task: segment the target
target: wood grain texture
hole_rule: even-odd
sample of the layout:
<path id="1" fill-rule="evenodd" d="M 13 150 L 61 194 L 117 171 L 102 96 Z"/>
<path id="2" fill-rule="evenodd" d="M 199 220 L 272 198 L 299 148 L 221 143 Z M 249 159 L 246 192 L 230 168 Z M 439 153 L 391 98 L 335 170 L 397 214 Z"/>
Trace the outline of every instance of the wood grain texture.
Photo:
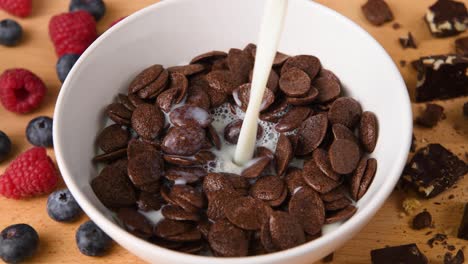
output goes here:
<path id="1" fill-rule="evenodd" d="M 375 217 L 356 237 L 335 253 L 334 263 L 370 263 L 370 249 L 406 243 L 417 243 L 428 257 L 431 263 L 442 263 L 445 250 L 442 246 L 436 246 L 432 249 L 425 243 L 432 235 L 425 235 L 428 231 L 437 232 L 446 232 L 449 236 L 449 244 L 454 244 L 458 249 L 467 242 L 455 238 L 456 230 L 461 217 L 463 203 L 468 202 L 468 177 L 464 178 L 452 189 L 431 200 L 423 200 L 418 211 L 428 209 L 434 216 L 435 228 L 416 232 L 408 227 L 412 216 L 402 214 L 402 200 L 407 196 L 395 191 Z M 55 71 L 56 56 L 48 36 L 48 22 L 51 16 L 67 10 L 69 1 L 45 0 L 34 0 L 33 16 L 25 19 L 17 19 L 22 25 L 25 32 L 25 37 L 20 46 L 13 48 L 0 47 L 0 73 L 9 68 L 22 67 L 33 71 L 43 79 L 49 89 L 45 101 L 39 109 L 33 113 L 21 116 L 13 114 L 0 107 L 0 129 L 9 135 L 14 145 L 14 151 L 9 160 L 0 164 L 1 173 L 13 157 L 31 147 L 25 137 L 25 128 L 29 120 L 38 115 L 52 116 L 55 102 L 60 86 Z M 365 0 L 317 0 L 321 3 L 348 17 L 363 27 L 375 37 L 389 53 L 398 65 L 400 60 L 410 61 L 424 55 L 454 53 L 454 38 L 436 39 L 431 36 L 422 18 L 427 8 L 434 0 L 387 0 L 395 15 L 395 21 L 403 26 L 398 30 L 393 29 L 390 22 L 381 27 L 371 26 L 364 18 L 360 8 Z M 0 198 L 0 229 L 14 223 L 28 223 L 35 227 L 40 235 L 41 242 L 39 253 L 28 263 L 143 263 L 140 260 L 116 244 L 108 256 L 100 258 L 92 258 L 81 255 L 77 249 L 74 240 L 75 232 L 81 222 L 87 221 L 85 216 L 73 224 L 62 224 L 52 221 L 47 215 L 45 208 L 47 196 L 24 201 L 16 201 Z M 415 128 L 416 143 L 419 148 L 431 142 L 441 143 L 466 161 L 468 149 L 468 123 L 462 114 L 462 106 L 468 97 L 436 102 L 444 106 L 446 111 L 446 119 L 433 129 Z M 99 24 L 99 32 L 103 32 L 112 21 L 158 1 L 156 0 L 106 0 L 108 12 Z M 398 37 L 405 35 L 409 30 L 413 33 L 420 48 L 403 50 L 398 43 Z M 411 94 L 413 94 L 416 81 L 415 71 L 408 65 L 400 68 Z M 418 115 L 424 105 L 413 103 L 414 114 Z M 0 19 L 12 16 L 0 11 Z M 454 199 L 448 199 L 449 195 L 454 195 Z M 48 150 L 52 157 L 54 151 Z"/>

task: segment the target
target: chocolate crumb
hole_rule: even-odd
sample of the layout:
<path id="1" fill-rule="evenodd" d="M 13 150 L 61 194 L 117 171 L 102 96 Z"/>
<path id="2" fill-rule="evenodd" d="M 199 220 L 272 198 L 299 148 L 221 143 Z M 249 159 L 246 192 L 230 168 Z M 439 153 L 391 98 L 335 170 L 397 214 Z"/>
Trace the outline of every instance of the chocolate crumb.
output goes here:
<path id="1" fill-rule="evenodd" d="M 437 125 L 437 124 L 444 116 L 444 108 L 441 106 L 436 104 L 428 103 L 424 111 L 420 116 L 416 118 L 416 123 L 419 125 L 426 127 L 431 128 Z"/>
<path id="2" fill-rule="evenodd" d="M 412 36 L 411 32 L 408 32 L 408 35 L 405 37 L 400 37 L 399 39 L 400 45 L 401 45 L 403 49 L 410 48 L 417 49 L 417 46 L 414 39 L 413 34 Z"/>
<path id="3" fill-rule="evenodd" d="M 426 236 L 432 234 L 433 232 L 434 231 L 429 231 L 425 233 Z"/>
<path id="4" fill-rule="evenodd" d="M 456 197 L 452 194 L 448 196 L 449 201 L 450 200 L 455 198 Z"/>
<path id="5" fill-rule="evenodd" d="M 464 258 L 464 254 L 462 250 L 458 250 L 455 256 L 451 256 L 453 255 L 449 252 L 446 252 L 444 256 L 444 264 L 463 264 L 465 259 Z"/>
<path id="6" fill-rule="evenodd" d="M 413 132 L 411 145 L 410 149 L 410 152 L 414 153 L 416 150 L 416 139 L 414 135 L 414 134 Z"/>
<path id="7" fill-rule="evenodd" d="M 328 263 L 333 261 L 334 253 L 330 253 L 330 254 L 323 258 L 322 261 L 324 263 Z"/>
<path id="8" fill-rule="evenodd" d="M 419 230 L 425 228 L 430 227 L 432 223 L 432 217 L 430 213 L 426 211 L 423 211 L 415 216 L 413 220 L 413 226 L 412 224 L 413 229 Z"/>
<path id="9" fill-rule="evenodd" d="M 387 3 L 383 0 L 369 0 L 362 6 L 362 10 L 367 20 L 372 24 L 376 26 L 379 26 L 385 23 L 393 20 L 393 14 L 390 8 Z"/>
<path id="10" fill-rule="evenodd" d="M 397 30 L 401 28 L 401 24 L 397 23 L 399 22 L 395 22 L 392 24 L 392 28 L 395 30 Z"/>
<path id="11" fill-rule="evenodd" d="M 439 233 L 436 233 L 432 238 L 427 241 L 427 243 L 432 249 L 434 246 L 440 244 L 437 242 L 443 242 L 447 240 L 447 235 Z"/>
<path id="12" fill-rule="evenodd" d="M 447 249 L 451 251 L 453 251 L 457 248 L 453 245 L 447 245 Z"/>
<path id="13" fill-rule="evenodd" d="M 405 60 L 400 60 L 399 62 L 401 67 L 405 67 L 407 63 L 407 61 Z"/>

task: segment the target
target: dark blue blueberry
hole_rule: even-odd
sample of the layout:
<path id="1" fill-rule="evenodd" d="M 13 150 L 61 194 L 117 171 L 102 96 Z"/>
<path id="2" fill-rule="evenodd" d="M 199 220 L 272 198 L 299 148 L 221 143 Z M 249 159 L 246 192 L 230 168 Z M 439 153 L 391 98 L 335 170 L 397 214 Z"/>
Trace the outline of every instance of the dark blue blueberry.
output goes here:
<path id="1" fill-rule="evenodd" d="M 59 80 L 63 83 L 65 80 L 68 74 L 76 62 L 78 60 L 80 55 L 76 54 L 66 54 L 59 58 L 59 59 L 56 65 L 56 69 Z"/>
<path id="2" fill-rule="evenodd" d="M 2 131 L 0 131 L 0 162 L 1 162 L 6 159 L 11 150 L 11 142 L 8 136 Z"/>
<path id="3" fill-rule="evenodd" d="M 96 21 L 99 21 L 104 15 L 106 11 L 106 7 L 104 2 L 101 0 L 71 0 L 70 7 L 69 5 L 69 10 L 70 12 L 79 10 L 83 10 L 88 12 L 94 17 Z"/>
<path id="4" fill-rule="evenodd" d="M 17 225 L 12 225 L 4 229 L 0 234 L 0 257 L 4 262 L 9 263 L 18 263 L 31 256 L 35 253 L 38 247 L 39 241 L 39 237 L 37 232 L 30 226 L 26 224 L 15 224 Z"/>
<path id="5" fill-rule="evenodd" d="M 68 189 L 64 189 L 62 190 L 56 191 L 49 195 L 47 202 L 47 211 L 49 216 L 53 219 L 60 222 L 67 222 L 72 221 L 76 219 L 80 216 L 82 211 L 80 207 Z"/>
<path id="6" fill-rule="evenodd" d="M 13 46 L 17 44 L 20 40 L 22 36 L 22 28 L 16 21 L 9 19 L 5 19 L 0 21 L 0 44 L 2 45 L 9 46 Z"/>
<path id="7" fill-rule="evenodd" d="M 28 140 L 32 145 L 44 147 L 53 147 L 53 140 L 52 131 L 53 121 L 51 118 L 44 116 L 40 116 L 30 121 L 26 129 L 26 135 Z"/>
<path id="8" fill-rule="evenodd" d="M 88 256 L 101 256 L 105 254 L 109 249 L 112 243 L 112 239 L 99 228 L 94 222 L 90 220 L 81 225 L 78 229 L 75 236 L 77 245 L 81 253 Z"/>

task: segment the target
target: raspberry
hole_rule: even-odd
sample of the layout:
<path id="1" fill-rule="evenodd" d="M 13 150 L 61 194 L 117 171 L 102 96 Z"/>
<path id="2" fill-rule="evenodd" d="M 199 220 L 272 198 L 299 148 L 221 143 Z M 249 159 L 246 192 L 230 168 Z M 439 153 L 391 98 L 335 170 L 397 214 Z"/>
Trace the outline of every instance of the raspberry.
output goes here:
<path id="1" fill-rule="evenodd" d="M 30 15 L 32 7 L 32 3 L 31 0 L 0 0 L 0 9 L 3 9 L 7 12 L 16 16 L 22 17 L 26 17 Z"/>
<path id="2" fill-rule="evenodd" d="M 97 37 L 96 23 L 92 15 L 85 11 L 81 10 L 75 12 L 65 13 L 52 17 L 49 24 L 49 34 L 51 39 L 54 44 L 57 53 L 59 57 L 67 53 L 78 54 L 82 54 L 86 49 Z"/>
<path id="3" fill-rule="evenodd" d="M 8 69 L 0 77 L 0 101 L 7 110 L 21 114 L 29 112 L 35 109 L 39 106 L 43 99 L 47 90 L 45 85 L 42 80 L 33 73 L 25 69 Z"/>
<path id="4" fill-rule="evenodd" d="M 0 178 L 0 194 L 8 198 L 19 199 L 26 198 L 52 192 L 56 186 L 58 181 L 58 173 L 51 159 L 47 156 L 46 149 L 41 147 L 34 147 L 29 150 L 21 154 L 9 165 L 4 174 Z"/>

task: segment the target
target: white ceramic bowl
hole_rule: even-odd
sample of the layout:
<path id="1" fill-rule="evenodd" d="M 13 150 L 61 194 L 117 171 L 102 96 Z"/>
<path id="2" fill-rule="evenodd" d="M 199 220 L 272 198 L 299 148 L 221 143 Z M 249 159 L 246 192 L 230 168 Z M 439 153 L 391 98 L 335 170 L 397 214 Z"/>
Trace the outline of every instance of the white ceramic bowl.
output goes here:
<path id="1" fill-rule="evenodd" d="M 184 254 L 158 247 L 127 233 L 115 223 L 109 210 L 104 207 L 93 193 L 89 183 L 98 173 L 91 160 L 95 153 L 95 136 L 104 126 L 104 107 L 113 101 L 118 92 L 125 92 L 132 77 L 151 64 L 157 63 L 169 66 L 186 62 L 195 55 L 212 50 L 227 50 L 232 47 L 244 47 L 247 43 L 256 41 L 264 0 L 171 0 L 161 2 L 135 13 L 106 32 L 87 49 L 70 73 L 61 90 L 56 106 L 54 126 L 54 143 L 58 165 L 65 181 L 74 196 L 89 217 L 118 243 L 136 255 L 149 262 L 179 264 L 192 263 L 217 264 L 221 259 Z M 312 54 L 320 58 L 324 66 L 334 71 L 339 77 L 346 88 L 347 93 L 361 102 L 364 109 L 375 112 L 378 117 L 380 129 L 378 144 L 373 155 L 378 161 L 378 170 L 372 185 L 365 196 L 358 203 L 358 212 L 337 229 L 316 240 L 289 250 L 267 255 L 244 258 L 222 258 L 224 264 L 255 263 L 312 263 L 337 249 L 363 228 L 382 205 L 395 186 L 405 163 L 411 139 L 412 119 L 409 99 L 405 85 L 395 65 L 385 51 L 371 36 L 350 20 L 325 7 L 307 0 L 290 0 L 288 13 L 280 50 L 291 55 Z"/>

